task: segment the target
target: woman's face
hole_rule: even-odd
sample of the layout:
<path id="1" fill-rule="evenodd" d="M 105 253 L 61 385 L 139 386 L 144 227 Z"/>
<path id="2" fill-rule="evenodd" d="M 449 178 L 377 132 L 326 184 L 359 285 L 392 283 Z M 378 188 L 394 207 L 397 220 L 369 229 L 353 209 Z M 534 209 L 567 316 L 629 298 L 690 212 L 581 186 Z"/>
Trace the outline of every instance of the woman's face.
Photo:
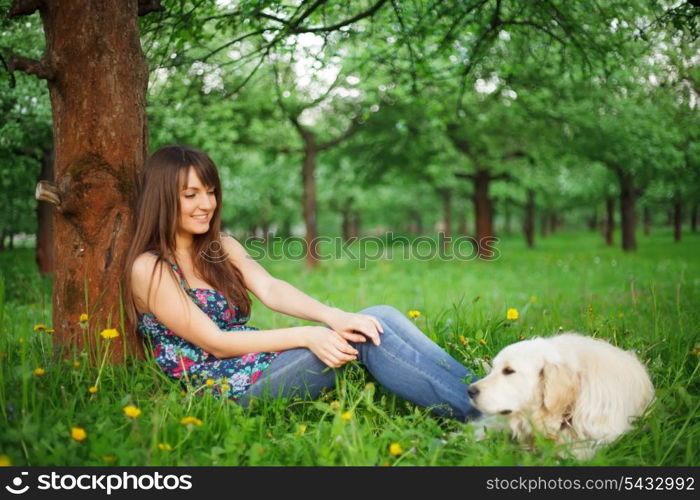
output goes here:
<path id="1" fill-rule="evenodd" d="M 180 209 L 178 223 L 178 230 L 181 233 L 192 234 L 204 234 L 209 230 L 210 222 L 217 204 L 214 187 L 204 186 L 201 182 L 194 169 L 190 168 L 187 174 L 187 181 L 183 190 L 182 188 L 179 195 Z"/>

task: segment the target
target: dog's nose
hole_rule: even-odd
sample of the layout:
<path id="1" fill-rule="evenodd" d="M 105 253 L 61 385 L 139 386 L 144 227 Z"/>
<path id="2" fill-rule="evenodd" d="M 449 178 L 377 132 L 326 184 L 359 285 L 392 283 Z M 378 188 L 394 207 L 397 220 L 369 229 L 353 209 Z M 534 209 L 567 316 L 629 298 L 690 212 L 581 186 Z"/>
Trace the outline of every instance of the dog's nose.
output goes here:
<path id="1" fill-rule="evenodd" d="M 467 391 L 469 395 L 472 399 L 476 398 L 476 397 L 480 392 L 478 388 L 474 385 L 470 385 Z"/>

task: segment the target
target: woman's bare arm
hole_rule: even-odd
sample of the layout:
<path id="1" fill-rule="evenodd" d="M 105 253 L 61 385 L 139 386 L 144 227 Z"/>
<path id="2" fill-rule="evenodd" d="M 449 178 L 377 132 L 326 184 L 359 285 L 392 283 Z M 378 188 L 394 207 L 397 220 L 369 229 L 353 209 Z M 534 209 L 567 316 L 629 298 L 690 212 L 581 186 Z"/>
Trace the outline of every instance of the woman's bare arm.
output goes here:
<path id="1" fill-rule="evenodd" d="M 234 357 L 254 352 L 281 351 L 301 347 L 309 348 L 330 367 L 354 359 L 356 351 L 334 332 L 325 328 L 305 326 L 257 331 L 222 332 L 217 326 L 185 293 L 162 261 L 158 263 L 155 255 L 143 254 L 137 258 L 132 269 L 132 278 L 134 295 L 139 302 L 148 305 L 148 310 L 165 326 L 179 336 L 218 358 Z M 150 292 L 147 297 L 149 282 L 155 266 L 156 270 Z"/>

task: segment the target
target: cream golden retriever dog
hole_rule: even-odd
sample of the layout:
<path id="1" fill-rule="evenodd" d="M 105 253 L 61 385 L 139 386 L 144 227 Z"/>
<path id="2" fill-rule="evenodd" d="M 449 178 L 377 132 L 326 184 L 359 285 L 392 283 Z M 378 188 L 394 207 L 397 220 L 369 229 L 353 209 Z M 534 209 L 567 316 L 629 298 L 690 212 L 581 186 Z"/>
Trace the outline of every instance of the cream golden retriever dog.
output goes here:
<path id="1" fill-rule="evenodd" d="M 644 365 L 632 353 L 624 351 L 604 341 L 568 333 L 548 338 L 536 338 L 516 343 L 506 347 L 494 358 L 492 371 L 484 378 L 469 386 L 468 392 L 476 408 L 486 415 L 503 414 L 512 434 L 520 439 L 530 437 L 535 430 L 561 443 L 571 444 L 570 451 L 579 459 L 591 459 L 596 448 L 612 441 L 629 429 L 634 418 L 642 414 L 654 396 L 654 389 Z"/>

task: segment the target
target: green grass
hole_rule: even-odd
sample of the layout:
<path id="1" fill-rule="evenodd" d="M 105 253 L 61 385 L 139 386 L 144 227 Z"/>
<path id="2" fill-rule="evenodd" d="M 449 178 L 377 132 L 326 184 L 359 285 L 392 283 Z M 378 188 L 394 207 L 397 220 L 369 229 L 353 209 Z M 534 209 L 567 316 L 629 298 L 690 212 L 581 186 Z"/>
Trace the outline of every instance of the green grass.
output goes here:
<path id="1" fill-rule="evenodd" d="M 91 365 L 83 353 L 55 359 L 50 335 L 33 329 L 36 324 L 51 325 L 50 283 L 37 277 L 31 249 L 0 253 L 4 293 L 0 289 L 0 453 L 14 465 L 571 465 L 579 462 L 559 456 L 556 446 L 540 439 L 534 449 L 525 449 L 502 432 L 477 443 L 471 426 L 436 417 L 385 392 L 363 370 L 347 370 L 336 388 L 315 401 L 283 400 L 255 404 L 246 409 L 191 390 L 183 396 L 179 387 L 163 376 L 152 361 L 135 362 L 127 366 L 106 366 L 101 374 L 99 392 L 90 395 L 88 388 L 94 384 L 100 367 Z M 697 349 L 700 345 L 700 235 L 686 235 L 682 244 L 674 244 L 666 231 L 647 238 L 640 236 L 638 252 L 629 255 L 603 245 L 599 235 L 590 233 L 561 233 L 539 242 L 538 248 L 529 251 L 518 236 L 502 241 L 500 259 L 494 262 L 424 261 L 373 261 L 362 271 L 354 261 L 325 261 L 319 271 L 307 272 L 301 262 L 262 261 L 270 272 L 324 302 L 353 311 L 375 304 L 388 303 L 403 311 L 418 309 L 417 326 L 482 376 L 480 361 L 520 338 L 548 335 L 561 331 L 577 331 L 605 339 L 626 349 L 634 349 L 647 365 L 657 390 L 655 402 L 630 432 L 597 454 L 591 465 L 698 465 L 696 444 L 700 435 Z M 255 302 L 250 324 L 264 329 L 297 325 L 305 322 L 274 313 Z M 137 405 L 143 412 L 134 421 L 123 414 L 124 405 Z M 69 436 L 73 425 L 84 428 L 88 437 L 79 443 Z M 180 425 L 183 416 L 195 416 L 204 423 L 200 427 Z M 516 322 L 505 322 L 506 309 L 517 308 L 521 316 Z M 403 452 L 396 457 L 389 454 L 390 443 L 399 443 Z M 36 367 L 46 370 L 43 376 L 33 374 Z"/>

